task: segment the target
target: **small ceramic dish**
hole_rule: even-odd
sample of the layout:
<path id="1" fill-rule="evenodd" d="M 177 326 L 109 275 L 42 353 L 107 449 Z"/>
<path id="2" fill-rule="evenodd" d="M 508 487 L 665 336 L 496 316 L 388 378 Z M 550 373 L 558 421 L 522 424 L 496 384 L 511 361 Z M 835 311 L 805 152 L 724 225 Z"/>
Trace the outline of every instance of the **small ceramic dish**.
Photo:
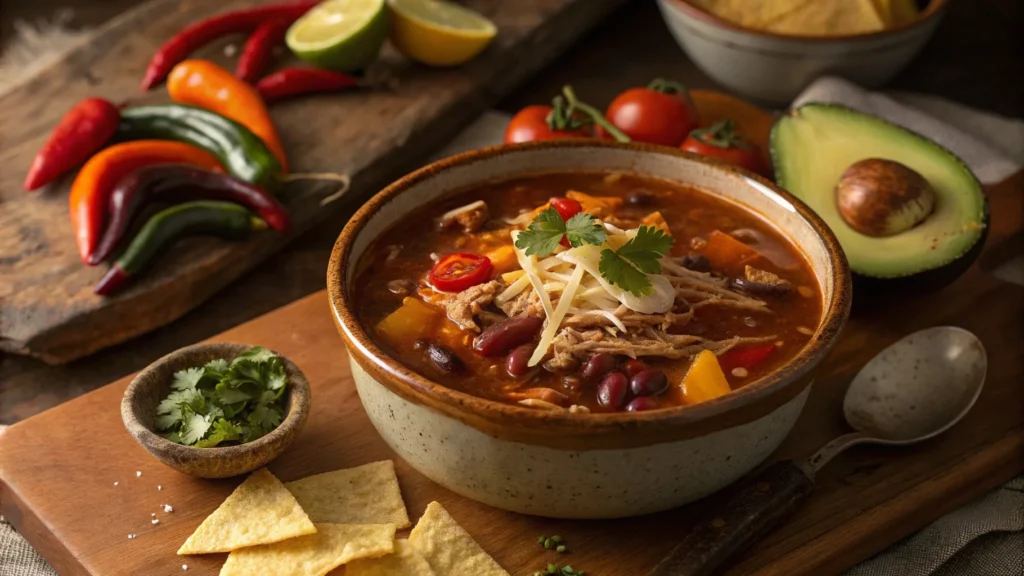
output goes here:
<path id="1" fill-rule="evenodd" d="M 948 0 L 930 0 L 917 19 L 910 23 L 877 32 L 834 36 L 790 36 L 742 27 L 705 11 L 686 0 L 657 0 L 663 17 L 676 40 L 686 53 L 706 74 L 730 90 L 746 97 L 774 104 L 788 104 L 813 81 L 824 75 L 837 75 L 869 88 L 883 84 L 900 72 L 921 50 L 934 33 L 948 6 Z"/>
<path id="2" fill-rule="evenodd" d="M 128 431 L 147 451 L 166 465 L 182 473 L 205 478 L 225 478 L 243 474 L 264 466 L 282 453 L 296 438 L 306 422 L 310 408 L 311 393 L 307 379 L 295 364 L 280 354 L 288 380 L 286 414 L 280 425 L 266 436 L 245 444 L 211 448 L 197 448 L 171 442 L 157 433 L 155 427 L 156 406 L 168 395 L 174 372 L 204 364 L 218 358 L 230 361 L 249 349 L 250 345 L 222 342 L 212 342 L 192 345 L 173 352 L 156 361 L 137 374 L 127 388 L 121 404 L 122 419 Z"/>

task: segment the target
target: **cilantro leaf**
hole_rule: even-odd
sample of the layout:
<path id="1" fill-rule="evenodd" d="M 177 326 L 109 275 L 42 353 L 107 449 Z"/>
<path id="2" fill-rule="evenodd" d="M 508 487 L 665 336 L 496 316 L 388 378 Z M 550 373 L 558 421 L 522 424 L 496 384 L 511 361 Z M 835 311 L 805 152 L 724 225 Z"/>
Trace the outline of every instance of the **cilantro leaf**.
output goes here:
<path id="1" fill-rule="evenodd" d="M 182 423 L 181 437 L 182 443 L 189 445 L 193 445 L 205 436 L 211 425 L 211 420 L 205 415 L 195 413 L 191 413 Z"/>
<path id="2" fill-rule="evenodd" d="M 601 275 L 610 283 L 637 296 L 650 294 L 652 290 L 651 282 L 645 273 L 637 269 L 626 260 L 610 249 L 604 249 L 601 253 L 599 268 Z"/>
<path id="3" fill-rule="evenodd" d="M 196 389 L 204 375 L 204 368 L 190 368 L 174 373 L 173 377 L 172 388 L 175 390 L 183 390 Z"/>
<path id="4" fill-rule="evenodd" d="M 661 273 L 660 259 L 671 249 L 674 239 L 659 228 L 651 226 L 641 226 L 636 235 L 617 250 L 605 249 L 601 252 L 599 268 L 601 274 L 607 281 L 636 296 L 651 294 L 652 285 L 647 275 Z"/>
<path id="5" fill-rule="evenodd" d="M 607 235 L 604 227 L 597 223 L 593 216 L 584 212 L 579 212 L 570 218 L 565 224 L 566 228 L 565 235 L 572 247 L 577 247 L 587 244 L 599 245 L 604 243 Z"/>
<path id="6" fill-rule="evenodd" d="M 628 260 L 643 272 L 650 274 L 656 274 L 661 272 L 661 267 L 659 261 L 672 247 L 674 239 L 659 228 L 652 226 L 641 226 L 636 235 L 616 251 L 618 255 Z"/>
<path id="7" fill-rule="evenodd" d="M 258 364 L 277 358 L 273 352 L 260 346 L 254 346 L 236 358 L 231 364 L 232 366 L 245 360 L 249 360 L 256 364 Z"/>
<path id="8" fill-rule="evenodd" d="M 540 257 L 545 257 L 553 253 L 558 246 L 566 231 L 566 224 L 557 211 L 553 207 L 549 207 L 536 216 L 526 230 L 519 233 L 514 246 L 524 251 L 527 256 L 536 255 Z"/>
<path id="9" fill-rule="evenodd" d="M 174 374 L 170 393 L 158 404 L 156 412 L 156 427 L 165 433 L 169 440 L 182 444 L 203 447 L 219 446 L 226 442 L 247 442 L 267 434 L 280 424 L 285 410 L 283 396 L 288 384 L 284 364 L 273 352 L 260 347 L 253 347 L 233 360 L 215 359 L 202 366 L 185 369 Z"/>

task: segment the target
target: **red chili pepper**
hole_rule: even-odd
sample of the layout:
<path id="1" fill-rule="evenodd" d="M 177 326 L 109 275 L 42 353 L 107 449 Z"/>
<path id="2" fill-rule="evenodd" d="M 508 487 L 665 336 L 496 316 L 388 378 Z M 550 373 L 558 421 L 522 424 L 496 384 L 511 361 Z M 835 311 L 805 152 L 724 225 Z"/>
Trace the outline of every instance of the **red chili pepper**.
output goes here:
<path id="1" fill-rule="evenodd" d="M 488 257 L 469 253 L 454 253 L 442 257 L 435 263 L 428 276 L 430 283 L 438 290 L 445 292 L 460 292 L 468 288 L 489 280 L 493 269 L 493 265 Z"/>
<path id="2" fill-rule="evenodd" d="M 295 21 L 320 1 L 308 1 L 264 6 L 220 14 L 188 26 L 161 46 L 151 60 L 142 83 L 142 90 L 148 90 L 164 79 L 174 66 L 189 56 L 193 51 L 210 42 L 227 34 L 251 32 L 261 25 L 272 20 Z"/>
<path id="3" fill-rule="evenodd" d="M 293 21 L 283 20 L 273 20 L 261 24 L 248 39 L 243 48 L 236 67 L 235 75 L 242 80 L 249 83 L 254 83 L 259 80 L 269 63 L 272 51 L 277 46 L 283 41 L 287 30 Z"/>
<path id="4" fill-rule="evenodd" d="M 62 174 L 83 162 L 110 140 L 118 128 L 120 116 L 117 106 L 104 99 L 96 98 L 87 98 L 77 104 L 65 114 L 33 161 L 24 182 L 24 188 L 29 191 L 34 190 L 52 181 Z"/>
<path id="5" fill-rule="evenodd" d="M 735 368 L 753 369 L 765 361 L 773 352 L 777 347 L 773 344 L 767 344 L 741 348 L 735 348 L 721 355 L 718 359 L 722 370 L 727 373 L 732 371 Z"/>
<path id="6" fill-rule="evenodd" d="M 344 73 L 327 70 L 307 68 L 287 68 L 262 78 L 256 85 L 257 90 L 266 103 L 312 93 L 332 92 L 358 86 L 359 82 L 356 78 Z"/>
<path id="7" fill-rule="evenodd" d="M 275 198 L 259 187 L 225 174 L 211 171 L 193 165 L 172 163 L 147 166 L 134 171 L 123 177 L 111 193 L 109 203 L 109 223 L 96 249 L 87 260 L 90 265 L 98 264 L 112 254 L 128 232 L 131 222 L 144 207 L 159 201 L 174 203 L 198 200 L 218 200 L 234 202 L 245 206 L 257 213 L 270 227 L 283 234 L 289 232 L 290 222 L 287 211 Z"/>

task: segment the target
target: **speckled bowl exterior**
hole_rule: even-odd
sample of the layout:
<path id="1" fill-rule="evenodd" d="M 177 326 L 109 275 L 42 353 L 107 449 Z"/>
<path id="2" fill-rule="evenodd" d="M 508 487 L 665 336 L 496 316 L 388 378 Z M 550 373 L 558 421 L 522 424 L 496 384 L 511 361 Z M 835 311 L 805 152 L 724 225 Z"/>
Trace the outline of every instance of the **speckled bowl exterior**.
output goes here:
<path id="1" fill-rule="evenodd" d="M 227 478 L 247 473 L 264 466 L 278 456 L 292 443 L 304 426 L 310 410 L 311 393 L 308 381 L 297 365 L 278 353 L 288 378 L 286 414 L 280 425 L 269 434 L 252 442 L 232 446 L 209 448 L 198 448 L 177 444 L 162 437 L 155 430 L 156 406 L 169 394 L 174 372 L 204 364 L 215 359 L 231 360 L 249 349 L 252 345 L 223 342 L 210 342 L 197 344 L 180 349 L 165 356 L 139 372 L 126 389 L 121 406 L 122 419 L 129 433 L 152 455 L 171 468 L 186 474 L 206 478 Z"/>
<path id="2" fill-rule="evenodd" d="M 612 518 L 644 514 L 676 507 L 711 493 L 731 483 L 763 461 L 785 438 L 804 406 L 816 366 L 832 346 L 848 315 L 851 296 L 849 271 L 838 244 L 824 223 L 799 201 L 758 176 L 705 158 L 665 147 L 580 140 L 485 148 L 438 161 L 395 182 L 362 207 L 347 225 L 334 247 L 327 278 L 334 319 L 349 351 L 356 388 L 367 414 L 384 440 L 416 469 L 452 491 L 493 506 L 522 513 L 565 518 Z M 696 187 L 763 214 L 805 251 L 824 295 L 823 317 L 809 343 L 792 362 L 770 375 L 709 403 L 638 413 L 588 414 L 537 410 L 485 400 L 444 387 L 407 368 L 379 348 L 358 322 L 350 288 L 359 258 L 375 239 L 407 215 L 457 190 L 490 181 L 530 174 L 568 170 L 618 171 L 677 182 Z"/>
<path id="3" fill-rule="evenodd" d="M 906 67 L 930 39 L 946 11 L 948 0 L 932 0 L 917 20 L 907 24 L 878 32 L 838 36 L 789 36 L 745 28 L 711 14 L 685 0 L 658 0 L 664 21 L 680 46 L 701 69 L 718 83 L 743 96 L 774 104 L 788 104 L 813 81 L 824 75 L 837 75 L 869 88 L 885 83 Z"/>

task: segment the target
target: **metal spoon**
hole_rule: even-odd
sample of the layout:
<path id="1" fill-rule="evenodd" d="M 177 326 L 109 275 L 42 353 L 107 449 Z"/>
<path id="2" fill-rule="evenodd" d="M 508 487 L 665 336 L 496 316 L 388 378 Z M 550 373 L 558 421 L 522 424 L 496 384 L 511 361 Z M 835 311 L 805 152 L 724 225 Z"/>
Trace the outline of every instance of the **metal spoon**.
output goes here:
<path id="1" fill-rule="evenodd" d="M 855 432 L 835 438 L 804 462 L 780 461 L 770 466 L 739 487 L 722 505 L 712 511 L 647 576 L 706 576 L 712 574 L 728 557 L 757 540 L 800 503 L 812 490 L 816 473 L 840 453 L 852 446 L 868 443 L 895 446 L 909 445 L 934 437 L 956 424 L 972 407 L 980 394 L 987 370 L 986 352 L 980 340 L 970 332 L 956 327 L 935 327 L 908 335 L 882 351 L 863 367 L 852 382 L 845 396 L 843 406 L 845 419 Z"/>

